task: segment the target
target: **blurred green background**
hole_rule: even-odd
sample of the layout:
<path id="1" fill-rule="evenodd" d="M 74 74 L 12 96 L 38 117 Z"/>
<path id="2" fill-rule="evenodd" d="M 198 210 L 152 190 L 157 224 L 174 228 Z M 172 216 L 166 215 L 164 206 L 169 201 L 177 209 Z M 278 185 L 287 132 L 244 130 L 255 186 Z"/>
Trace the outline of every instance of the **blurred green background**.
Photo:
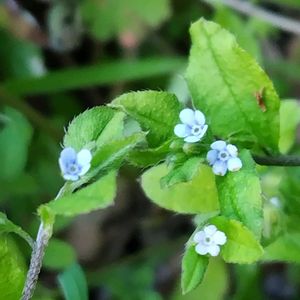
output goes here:
<path id="1" fill-rule="evenodd" d="M 285 31 L 257 17 L 240 14 L 236 10 L 215 2 L 190 0 L 20 0 L 1 0 L 0 7 L 0 209 L 14 222 L 35 237 L 39 223 L 36 210 L 39 205 L 53 199 L 63 183 L 58 166 L 58 161 L 64 129 L 73 117 L 88 108 L 107 103 L 124 92 L 149 89 L 167 90 L 175 93 L 182 102 L 189 101 L 189 95 L 183 78 L 190 45 L 189 25 L 201 17 L 216 21 L 235 34 L 240 45 L 253 55 L 271 77 L 281 98 L 300 98 L 300 35 Z M 300 268 L 296 265 L 278 263 L 236 267 L 228 265 L 217 259 L 212 262 L 203 283 L 193 292 L 185 296 L 181 295 L 179 280 L 181 259 L 185 242 L 193 229 L 190 217 L 176 215 L 152 205 L 144 196 L 137 180 L 143 171 L 124 165 L 118 179 L 118 194 L 115 207 L 74 218 L 58 218 L 55 227 L 55 232 L 46 253 L 43 269 L 34 300 L 70 299 L 74 300 L 97 299 L 143 300 L 166 299 L 178 300 L 259 299 L 299 299 Z M 299 199 L 299 173 L 275 169 L 268 170 L 261 169 L 267 198 L 283 195 L 287 201 L 293 197 Z M 295 20 L 300 19 L 300 0 L 261 0 L 251 2 L 272 14 L 279 14 Z M 16 237 L 8 242 L 16 244 L 15 253 L 6 253 L 2 251 L 4 256 L 14 255 L 18 257 L 18 269 L 24 273 L 30 257 L 30 249 L 24 241 Z M 278 183 L 287 173 L 290 179 L 279 191 Z M 265 222 L 274 222 L 273 211 L 268 208 Z M 296 212 L 291 224 L 298 224 L 299 217 Z M 287 209 L 297 212 L 300 208 L 287 205 Z M 299 114 L 294 117 L 300 122 Z"/>

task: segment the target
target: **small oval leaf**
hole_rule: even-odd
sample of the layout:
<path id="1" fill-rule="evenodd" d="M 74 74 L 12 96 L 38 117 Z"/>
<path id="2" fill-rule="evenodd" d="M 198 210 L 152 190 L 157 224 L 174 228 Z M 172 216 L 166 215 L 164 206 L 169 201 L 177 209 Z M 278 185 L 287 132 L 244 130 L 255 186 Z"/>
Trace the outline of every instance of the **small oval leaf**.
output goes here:
<path id="1" fill-rule="evenodd" d="M 116 193 L 116 172 L 112 171 L 95 182 L 91 184 L 86 187 L 81 189 L 77 192 L 57 199 L 52 201 L 47 204 L 40 207 L 39 211 L 40 213 L 46 211 L 45 207 L 46 208 L 56 215 L 73 216 L 90 212 L 97 209 L 104 208 L 112 204 L 114 198 Z"/>
<path id="2" fill-rule="evenodd" d="M 174 184 L 174 186 L 162 188 L 161 185 L 161 178 L 167 175 L 169 171 L 165 163 L 150 169 L 143 174 L 141 184 L 146 194 L 153 202 L 162 207 L 171 210 L 181 213 L 189 213 L 193 214 L 218 210 L 219 206 L 217 193 L 214 176 L 210 167 L 202 164 L 201 163 L 195 175 L 191 181 Z"/>
<path id="3" fill-rule="evenodd" d="M 194 246 L 189 246 L 185 251 L 182 262 L 182 266 L 181 285 L 183 294 L 185 294 L 196 288 L 200 284 L 203 279 L 209 260 L 207 256 L 202 256 L 197 253 Z"/>
<path id="4" fill-rule="evenodd" d="M 259 178 L 255 168 L 255 164 L 248 150 L 244 150 L 239 154 L 243 164 L 242 168 L 236 172 L 229 172 L 223 177 L 218 176 L 216 181 L 219 194 L 220 208 L 222 215 L 231 219 L 235 219 L 241 222 L 254 233 L 258 240 L 260 239 L 262 230 L 263 216 L 261 189 Z"/>

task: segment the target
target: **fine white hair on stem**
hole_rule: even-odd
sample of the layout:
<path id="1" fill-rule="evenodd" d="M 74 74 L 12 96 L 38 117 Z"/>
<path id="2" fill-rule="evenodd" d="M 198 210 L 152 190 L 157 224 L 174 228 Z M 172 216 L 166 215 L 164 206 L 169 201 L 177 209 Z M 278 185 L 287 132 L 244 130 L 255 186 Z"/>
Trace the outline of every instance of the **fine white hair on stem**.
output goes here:
<path id="1" fill-rule="evenodd" d="M 281 15 L 267 10 L 259 7 L 253 4 L 248 1 L 234 0 L 202 0 L 202 1 L 211 5 L 220 3 L 225 5 L 241 13 L 254 17 L 258 18 L 282 30 L 298 35 L 300 35 L 300 22 L 296 20 Z"/>
<path id="2" fill-rule="evenodd" d="M 53 225 L 55 224 L 45 224 L 41 221 L 38 232 L 36 240 L 34 244 L 33 251 L 31 257 L 29 269 L 27 273 L 22 295 L 20 300 L 30 300 L 34 293 L 38 279 L 38 277 L 42 267 L 42 263 L 46 248 L 50 239 L 52 235 Z M 55 200 L 61 197 L 65 192 L 64 186 L 60 190 L 55 199 Z"/>

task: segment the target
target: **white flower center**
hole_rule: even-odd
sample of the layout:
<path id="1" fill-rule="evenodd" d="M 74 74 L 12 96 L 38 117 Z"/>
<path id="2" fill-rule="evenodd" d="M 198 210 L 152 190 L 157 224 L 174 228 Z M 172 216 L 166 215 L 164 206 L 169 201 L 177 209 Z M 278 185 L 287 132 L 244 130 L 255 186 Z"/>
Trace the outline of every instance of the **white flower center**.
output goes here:
<path id="1" fill-rule="evenodd" d="M 227 161 L 229 159 L 229 155 L 227 151 L 221 150 L 223 151 L 220 151 L 218 155 L 218 159 L 222 161 Z"/>
<path id="2" fill-rule="evenodd" d="M 79 166 L 75 163 L 73 163 L 69 165 L 68 168 L 68 173 L 73 174 L 71 175 L 75 174 L 74 175 L 78 174 L 79 170 Z"/>
<path id="3" fill-rule="evenodd" d="M 202 130 L 202 126 L 198 125 L 193 125 L 191 131 L 192 135 L 197 136 L 201 134 Z"/>
<path id="4" fill-rule="evenodd" d="M 204 244 L 208 246 L 212 243 L 212 241 L 211 237 L 207 236 L 204 238 Z"/>

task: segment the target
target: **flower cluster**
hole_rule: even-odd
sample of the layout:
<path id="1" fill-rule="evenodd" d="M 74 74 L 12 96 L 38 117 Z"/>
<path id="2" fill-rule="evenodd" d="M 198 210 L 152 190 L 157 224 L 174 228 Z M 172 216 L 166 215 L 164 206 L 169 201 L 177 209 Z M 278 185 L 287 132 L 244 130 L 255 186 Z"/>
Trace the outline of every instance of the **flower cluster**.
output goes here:
<path id="1" fill-rule="evenodd" d="M 231 144 L 227 144 L 225 141 L 217 140 L 210 145 L 211 150 L 209 150 L 206 157 L 208 162 L 212 167 L 214 174 L 224 176 L 229 171 L 233 172 L 240 170 L 242 166 L 242 162 L 238 156 L 238 150 L 236 146 Z M 181 123 L 176 125 L 174 129 L 174 134 L 180 138 L 183 138 L 186 143 L 195 143 L 200 141 L 206 134 L 208 127 L 204 115 L 201 111 L 185 108 L 180 112 L 179 116 Z M 218 230 L 215 225 L 207 225 L 200 231 L 199 231 L 194 235 L 193 240 L 195 243 L 195 251 L 201 255 L 206 255 L 217 256 L 220 251 L 220 247 L 226 243 L 227 238 L 224 232 Z"/>
<path id="2" fill-rule="evenodd" d="M 227 240 L 225 233 L 216 229 L 218 228 L 214 225 L 206 225 L 203 230 L 199 231 L 194 235 L 193 240 L 196 243 L 195 250 L 198 254 L 203 255 L 209 254 L 212 256 L 216 256 L 219 254 L 220 250 L 220 246 L 225 244 Z"/>
<path id="3" fill-rule="evenodd" d="M 210 145 L 212 150 L 208 151 L 207 155 L 207 159 L 209 163 L 212 167 L 213 168 L 213 172 L 217 175 L 223 176 L 226 174 L 227 170 L 232 171 L 232 172 L 240 170 L 242 166 L 242 164 L 241 160 L 237 157 L 238 155 L 238 151 L 237 147 L 231 144 L 226 144 L 226 142 L 220 140 L 215 142 Z"/>
<path id="4" fill-rule="evenodd" d="M 209 163 L 212 167 L 213 171 L 216 175 L 224 176 L 228 170 L 233 172 L 241 169 L 242 165 L 242 161 L 238 157 L 238 151 L 237 147 L 231 144 L 226 144 L 226 142 L 221 140 L 217 140 L 211 144 L 211 150 L 207 154 L 207 159 Z M 174 131 L 175 135 L 181 138 L 184 138 L 184 141 L 188 143 L 194 143 L 199 142 L 203 138 L 206 133 L 208 126 L 206 123 L 204 114 L 198 110 L 194 110 L 186 108 L 180 112 L 179 117 L 182 123 L 175 126 Z"/>
<path id="5" fill-rule="evenodd" d="M 190 143 L 194 143 L 200 141 L 205 134 L 209 126 L 205 124 L 205 117 L 203 113 L 198 110 L 194 111 L 192 109 L 186 108 L 181 111 L 179 117 L 182 123 L 183 124 L 177 124 L 174 129 L 174 133 L 179 137 L 184 139 L 184 141 Z"/>
<path id="6" fill-rule="evenodd" d="M 92 156 L 90 151 L 86 149 L 83 149 L 77 153 L 76 152 L 73 148 L 69 147 L 63 149 L 60 155 L 59 162 L 59 164 L 63 177 L 65 180 L 76 181 L 85 174 L 87 173 L 90 168 L 90 164 L 92 159 Z"/>

